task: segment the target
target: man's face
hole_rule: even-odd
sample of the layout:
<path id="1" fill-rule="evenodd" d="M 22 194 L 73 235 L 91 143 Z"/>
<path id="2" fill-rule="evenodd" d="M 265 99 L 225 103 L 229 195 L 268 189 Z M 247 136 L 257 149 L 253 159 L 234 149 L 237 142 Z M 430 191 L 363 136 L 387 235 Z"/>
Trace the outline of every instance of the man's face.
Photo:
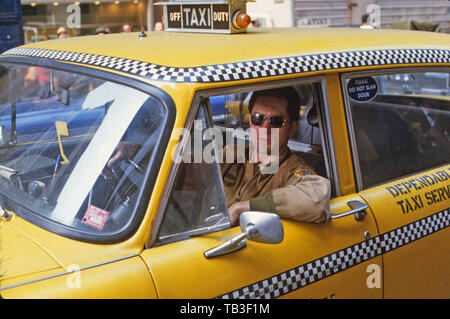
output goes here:
<path id="1" fill-rule="evenodd" d="M 280 154 L 284 153 L 287 149 L 287 144 L 289 139 L 295 136 L 298 126 L 298 121 L 291 123 L 288 112 L 288 103 L 286 99 L 269 96 L 262 96 L 257 98 L 252 110 L 252 114 L 261 114 L 266 117 L 262 124 L 258 126 L 253 124 L 250 120 L 250 126 L 254 132 L 251 136 L 252 143 L 256 146 L 256 142 L 263 143 L 267 143 L 267 150 L 270 151 L 271 147 L 275 148 L 278 144 Z M 279 116 L 286 120 L 283 126 L 279 128 L 274 128 L 270 126 L 269 119 L 274 116 Z M 273 130 L 278 130 L 278 141 L 272 141 L 271 135 Z M 276 137 L 276 133 L 272 136 Z M 273 147 L 271 143 L 275 143 Z"/>
<path id="2" fill-rule="evenodd" d="M 162 23 L 158 22 L 157 22 L 154 27 L 154 31 L 163 31 L 164 28 Z"/>

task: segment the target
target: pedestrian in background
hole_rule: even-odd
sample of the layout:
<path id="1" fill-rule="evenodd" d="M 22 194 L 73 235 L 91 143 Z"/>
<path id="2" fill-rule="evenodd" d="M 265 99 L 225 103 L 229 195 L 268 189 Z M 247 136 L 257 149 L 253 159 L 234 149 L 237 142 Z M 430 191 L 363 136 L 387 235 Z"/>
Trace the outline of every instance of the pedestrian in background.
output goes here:
<path id="1" fill-rule="evenodd" d="M 375 28 L 367 23 L 369 16 L 368 14 L 364 14 L 361 18 L 362 25 L 359 27 L 362 29 L 373 29 Z"/>
<path id="2" fill-rule="evenodd" d="M 57 36 L 59 39 L 64 38 L 68 37 L 67 36 L 67 31 L 65 27 L 62 26 L 57 29 Z"/>
<path id="3" fill-rule="evenodd" d="M 164 29 L 163 23 L 161 22 L 156 22 L 154 26 L 154 29 L 152 30 L 157 31 L 163 31 Z"/>
<path id="4" fill-rule="evenodd" d="M 132 28 L 131 28 L 130 24 L 124 24 L 122 27 L 122 32 L 132 32 Z"/>
<path id="5" fill-rule="evenodd" d="M 105 27 L 97 27 L 95 31 L 96 36 L 97 35 L 101 35 L 108 34 L 111 32 L 109 32 L 109 28 Z"/>

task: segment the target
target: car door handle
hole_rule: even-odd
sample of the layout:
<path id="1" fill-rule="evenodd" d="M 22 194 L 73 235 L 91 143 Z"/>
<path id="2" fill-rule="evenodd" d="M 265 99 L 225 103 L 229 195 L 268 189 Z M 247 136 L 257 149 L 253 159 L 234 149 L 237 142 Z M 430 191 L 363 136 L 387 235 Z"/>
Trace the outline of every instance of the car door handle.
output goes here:
<path id="1" fill-rule="evenodd" d="M 359 201 L 351 201 L 347 202 L 347 204 L 351 209 L 351 210 L 337 214 L 330 214 L 329 216 L 329 220 L 344 217 L 350 215 L 354 215 L 354 216 L 357 221 L 363 221 L 367 214 L 366 209 L 370 207 L 369 206 Z"/>

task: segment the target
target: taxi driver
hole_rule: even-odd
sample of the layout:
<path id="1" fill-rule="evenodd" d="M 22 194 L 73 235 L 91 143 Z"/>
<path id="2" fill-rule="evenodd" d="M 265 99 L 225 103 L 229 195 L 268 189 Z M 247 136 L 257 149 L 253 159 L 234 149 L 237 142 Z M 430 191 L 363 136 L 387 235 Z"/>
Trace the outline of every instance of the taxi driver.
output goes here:
<path id="1" fill-rule="evenodd" d="M 300 99 L 295 89 L 288 87 L 254 92 L 249 102 L 250 122 L 250 127 L 255 134 L 251 134 L 251 141 L 254 146 L 262 140 L 266 141 L 268 151 L 274 147 L 273 143 L 278 142 L 278 156 L 273 156 L 269 151 L 261 153 L 261 148 L 253 147 L 243 163 L 225 163 L 221 165 L 221 169 L 227 201 L 228 211 L 232 226 L 237 223 L 242 212 L 250 210 L 276 213 L 282 218 L 293 219 L 298 221 L 319 223 L 327 220 L 329 214 L 330 182 L 325 178 L 316 174 L 312 168 L 297 154 L 291 152 L 287 145 L 289 139 L 295 136 L 298 126 Z M 264 174 L 266 164 L 278 160 L 278 169 L 273 173 Z M 271 133 L 272 129 L 278 129 L 278 141 L 271 141 Z"/>

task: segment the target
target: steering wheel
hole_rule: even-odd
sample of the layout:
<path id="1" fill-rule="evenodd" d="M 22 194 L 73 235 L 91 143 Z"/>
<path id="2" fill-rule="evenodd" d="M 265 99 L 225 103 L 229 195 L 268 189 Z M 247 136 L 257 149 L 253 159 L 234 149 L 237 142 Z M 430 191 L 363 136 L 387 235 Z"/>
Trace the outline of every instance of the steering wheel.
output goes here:
<path id="1" fill-rule="evenodd" d="M 145 170 L 141 166 L 130 159 L 123 159 L 116 165 L 110 168 L 112 175 L 106 179 L 108 183 L 112 186 L 112 191 L 107 202 L 105 206 L 108 210 L 112 211 L 117 204 L 126 200 L 138 189 L 144 177 Z"/>

